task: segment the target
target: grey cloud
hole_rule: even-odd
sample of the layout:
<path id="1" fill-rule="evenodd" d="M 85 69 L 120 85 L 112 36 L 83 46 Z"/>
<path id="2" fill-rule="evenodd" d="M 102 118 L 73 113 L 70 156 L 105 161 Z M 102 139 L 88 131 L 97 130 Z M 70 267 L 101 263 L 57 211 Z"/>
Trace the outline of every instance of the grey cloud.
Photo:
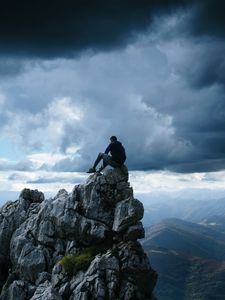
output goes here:
<path id="1" fill-rule="evenodd" d="M 29 160 L 21 160 L 23 161 L 16 162 L 4 161 L 0 161 L 0 170 L 3 171 L 8 171 L 12 170 L 17 171 L 31 171 L 35 170 L 35 167 L 33 163 Z"/>
<path id="2" fill-rule="evenodd" d="M 206 174 L 202 180 L 202 181 L 211 182 L 216 182 L 220 181 L 220 178 L 216 177 L 218 176 L 213 176 L 210 174 Z"/>
<path id="3" fill-rule="evenodd" d="M 69 158 L 65 158 L 67 159 L 63 159 L 54 164 L 54 166 L 50 168 L 52 170 L 56 172 L 62 172 L 60 171 L 67 172 L 84 171 L 88 169 L 89 164 L 93 163 L 92 162 L 90 157 L 89 162 L 87 159 L 86 161 L 82 159 L 80 160 L 76 158 L 73 159 Z"/>
<path id="4" fill-rule="evenodd" d="M 172 70 L 173 77 L 170 77 L 170 82 L 164 81 L 161 87 L 157 91 L 154 98 L 150 96 L 146 96 L 144 100 L 147 104 L 155 106 L 157 110 L 163 113 L 167 113 L 173 116 L 173 125 L 176 130 L 176 136 L 190 142 L 192 149 L 186 157 L 184 163 L 176 162 L 168 168 L 181 172 L 206 171 L 212 171 L 224 169 L 225 147 L 224 133 L 225 131 L 225 122 L 224 71 L 224 55 L 225 45 L 224 41 L 210 37 L 184 37 L 178 33 L 170 39 L 161 40 L 161 35 L 165 28 L 158 26 L 159 40 L 155 43 L 159 43 L 161 51 L 165 53 Z M 179 26 L 179 22 L 176 26 Z"/>
<path id="5" fill-rule="evenodd" d="M 199 161 L 195 160 L 194 162 L 190 160 L 183 164 L 176 164 L 172 166 L 169 167 L 170 170 L 175 171 L 181 173 L 203 172 L 210 172 L 214 171 L 214 172 L 218 171 L 223 170 L 225 169 L 225 158 L 217 159 L 210 159 L 206 160 L 201 157 Z"/>
<path id="6" fill-rule="evenodd" d="M 26 68 L 26 66 L 23 60 L 14 59 L 7 57 L 1 57 L 0 60 L 0 80 L 8 77 L 10 78 L 19 75 L 24 72 L 25 72 Z"/>
<path id="7" fill-rule="evenodd" d="M 14 169 L 18 171 L 31 171 L 35 170 L 35 167 L 32 161 L 28 160 L 22 160 L 24 161 L 19 161 L 19 162 L 15 164 Z"/>
<path id="8" fill-rule="evenodd" d="M 200 54 L 201 58 L 200 57 L 193 57 L 194 61 L 198 62 L 197 66 L 193 66 L 192 72 L 189 73 L 189 80 L 192 85 L 198 87 L 202 87 L 211 85 L 216 84 L 220 84 L 225 85 L 225 60 L 224 56 L 225 46 L 224 42 L 222 45 L 211 39 L 211 44 L 214 44 L 214 47 L 210 47 Z M 201 59 L 204 56 L 204 61 Z"/>
<path id="9" fill-rule="evenodd" d="M 9 177 L 8 175 L 8 180 L 13 181 L 27 180 L 27 175 L 20 173 L 12 173 Z"/>
<path id="10" fill-rule="evenodd" d="M 189 153 L 186 153 L 184 162 L 174 161 L 174 165 L 167 165 L 168 168 L 179 172 L 204 172 L 224 169 L 225 149 L 225 142 L 224 138 L 225 126 L 224 116 L 225 112 L 223 89 L 222 87 L 207 88 L 199 90 L 192 90 L 181 83 L 176 82 L 174 88 L 167 90 L 165 106 L 163 105 L 164 101 L 162 96 L 160 103 L 156 107 L 165 113 L 166 112 L 173 116 L 173 125 L 176 130 L 176 137 L 189 142 L 191 146 Z M 151 99 L 147 99 L 148 103 L 151 104 Z"/>
<path id="11" fill-rule="evenodd" d="M 12 164 L 10 164 L 6 162 L 0 162 L 0 170 L 2 171 L 11 170 L 12 168 Z"/>
<path id="12" fill-rule="evenodd" d="M 80 183 L 83 179 L 83 177 L 75 176 L 71 176 L 71 178 L 59 177 L 39 177 L 36 179 L 32 180 L 28 180 L 27 183 L 28 184 L 40 184 L 57 183 L 69 183 L 73 184 Z"/>
<path id="13" fill-rule="evenodd" d="M 211 182 L 217 182 L 221 181 L 222 183 L 223 179 L 221 176 L 221 174 L 215 173 L 207 173 L 207 175 L 206 173 L 202 179 L 202 181 Z"/>
<path id="14" fill-rule="evenodd" d="M 220 22 L 224 22 L 225 18 L 225 11 L 224 9 L 219 12 L 218 8 L 225 5 L 220 1 L 215 1 L 208 0 L 204 1 L 196 1 L 194 6 L 187 10 L 180 10 L 173 14 L 167 15 L 163 15 L 159 18 L 156 18 L 152 26 L 152 33 L 150 41 L 161 47 L 167 47 L 170 49 L 171 45 L 176 45 L 176 52 L 173 53 L 178 57 L 173 61 L 176 71 L 186 78 L 191 87 L 198 89 L 217 84 L 224 86 L 225 84 L 225 62 L 224 58 L 225 44 L 224 36 L 225 30 L 225 26 L 221 26 Z M 202 27 L 201 32 L 197 29 L 200 23 Z M 186 48 L 183 49 L 182 53 L 180 50 L 184 44 Z M 206 14 L 208 17 L 208 26 L 204 27 L 207 23 Z M 177 62 L 182 62 L 183 63 L 178 65 Z"/>
<path id="15" fill-rule="evenodd" d="M 191 86 L 198 89 L 202 88 L 216 84 L 224 86 L 225 84 L 225 60 L 224 56 L 225 48 L 225 41 L 218 41 L 214 38 L 200 39 L 200 40 L 196 38 L 192 40 L 192 44 L 194 44 L 192 51 L 183 59 L 187 61 L 183 65 L 183 69 L 179 70 L 182 74 L 187 79 Z"/>
<path id="16" fill-rule="evenodd" d="M 177 179 L 181 182 L 190 182 L 190 179 L 182 178 Z"/>

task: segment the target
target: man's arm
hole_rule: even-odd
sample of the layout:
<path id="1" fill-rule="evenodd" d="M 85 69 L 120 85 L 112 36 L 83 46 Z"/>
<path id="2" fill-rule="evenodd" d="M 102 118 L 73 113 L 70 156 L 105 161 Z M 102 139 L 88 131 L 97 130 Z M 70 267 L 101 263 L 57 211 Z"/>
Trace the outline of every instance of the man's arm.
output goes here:
<path id="1" fill-rule="evenodd" d="M 105 154 L 108 154 L 111 150 L 111 144 L 109 144 L 105 151 Z"/>

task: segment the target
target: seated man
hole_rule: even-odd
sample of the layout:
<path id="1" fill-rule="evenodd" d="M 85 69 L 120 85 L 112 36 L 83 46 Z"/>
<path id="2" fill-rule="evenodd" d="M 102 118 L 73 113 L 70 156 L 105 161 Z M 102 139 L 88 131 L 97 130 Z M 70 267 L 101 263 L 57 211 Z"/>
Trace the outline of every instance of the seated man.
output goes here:
<path id="1" fill-rule="evenodd" d="M 96 172 L 96 168 L 98 164 L 101 160 L 103 160 L 103 164 L 98 171 L 99 172 L 100 172 L 108 165 L 113 166 L 111 167 L 117 168 L 121 167 L 124 163 L 126 159 L 126 155 L 125 150 L 121 142 L 119 142 L 115 136 L 112 136 L 110 139 L 110 143 L 107 148 L 106 147 L 105 153 L 99 153 L 99 154 L 93 166 L 93 167 L 90 168 L 87 173 L 94 173 Z M 111 156 L 107 154 L 110 152 Z"/>

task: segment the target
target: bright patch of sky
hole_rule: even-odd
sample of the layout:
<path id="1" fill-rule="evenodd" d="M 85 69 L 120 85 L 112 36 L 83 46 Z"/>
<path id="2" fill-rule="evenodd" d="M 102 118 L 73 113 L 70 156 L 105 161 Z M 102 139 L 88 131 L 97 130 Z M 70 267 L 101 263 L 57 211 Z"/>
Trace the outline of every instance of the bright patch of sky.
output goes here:
<path id="1" fill-rule="evenodd" d="M 6 138 L 0 138 L 0 157 L 6 158 L 12 160 L 19 160 L 24 158 L 24 154 L 17 145 L 16 145 L 11 141 Z"/>

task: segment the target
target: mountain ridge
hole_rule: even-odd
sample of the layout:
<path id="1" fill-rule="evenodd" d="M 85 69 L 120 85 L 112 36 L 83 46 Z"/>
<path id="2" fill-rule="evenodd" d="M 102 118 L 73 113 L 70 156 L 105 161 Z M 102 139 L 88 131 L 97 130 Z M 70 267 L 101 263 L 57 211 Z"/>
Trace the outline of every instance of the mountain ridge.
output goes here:
<path id="1" fill-rule="evenodd" d="M 158 300 L 187 300 L 192 299 L 211 300 L 224 298 L 225 288 L 223 283 L 225 279 L 225 234 L 214 227 L 185 221 L 175 218 L 164 220 L 158 224 L 152 226 L 146 230 L 146 237 L 142 241 L 142 245 L 151 260 L 151 265 L 158 271 L 158 279 L 155 291 L 156 296 Z"/>

